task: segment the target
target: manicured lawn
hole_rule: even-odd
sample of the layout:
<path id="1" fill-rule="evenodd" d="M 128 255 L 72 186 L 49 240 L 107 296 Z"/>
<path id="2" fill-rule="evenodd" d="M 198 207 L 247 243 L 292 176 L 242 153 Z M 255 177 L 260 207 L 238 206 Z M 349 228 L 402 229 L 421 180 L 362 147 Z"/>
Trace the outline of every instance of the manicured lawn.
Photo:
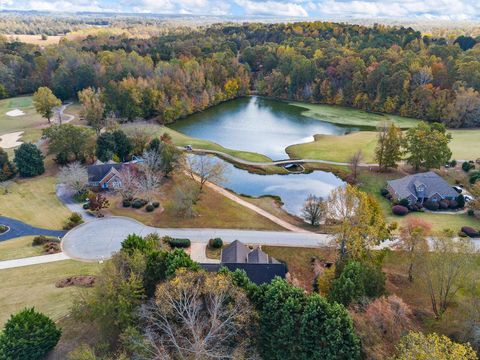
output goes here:
<path id="1" fill-rule="evenodd" d="M 33 235 L 25 237 L 17 238 L 0 242 L 0 261 L 42 255 L 42 246 L 32 246 Z"/>
<path id="2" fill-rule="evenodd" d="M 377 143 L 376 132 L 362 131 L 339 136 L 331 135 L 315 135 L 315 141 L 307 143 L 288 146 L 286 150 L 290 158 L 317 159 L 340 162 L 348 162 L 353 154 L 358 150 L 362 150 L 363 156 L 363 162 L 374 163 L 374 151 Z"/>
<path id="3" fill-rule="evenodd" d="M 57 320 L 68 314 L 72 305 L 72 300 L 78 296 L 79 288 L 74 287 L 58 288 L 54 287 L 56 282 L 69 276 L 78 275 L 95 275 L 99 270 L 101 265 L 94 263 L 88 263 L 69 260 L 45 264 L 22 267 L 10 269 L 0 270 L 0 282 L 1 286 L 0 297 L 0 325 L 1 327 L 11 314 L 17 312 L 26 307 L 34 307 L 38 310 Z"/>
<path id="4" fill-rule="evenodd" d="M 431 223 L 433 227 L 433 231 L 440 231 L 446 228 L 452 229 L 453 231 L 458 232 L 462 226 L 471 226 L 475 228 L 480 228 L 480 220 L 477 219 L 466 214 L 447 214 L 439 212 L 431 213 L 433 212 L 420 212 L 410 213 L 406 216 L 401 216 L 393 215 L 391 211 L 391 203 L 386 199 L 380 195 L 380 189 L 386 186 L 386 181 L 399 178 L 405 175 L 399 172 L 382 173 L 372 172 L 366 170 L 362 170 L 359 177 L 359 185 L 361 189 L 371 194 L 377 198 L 380 203 L 386 217 L 389 222 L 395 221 L 400 224 L 410 217 L 419 217 Z"/>
<path id="5" fill-rule="evenodd" d="M 0 134 L 4 134 L 19 131 L 21 131 L 42 125 L 46 125 L 48 121 L 37 114 L 32 104 L 32 96 L 21 96 L 23 97 L 18 97 L 0 100 Z M 15 117 L 7 116 L 6 113 L 15 109 L 21 110 L 26 114 L 21 116 Z"/>
<path id="6" fill-rule="evenodd" d="M 63 205 L 57 197 L 55 192 L 56 180 L 54 176 L 43 175 L 29 179 L 17 179 L 6 185 L 7 193 L 5 194 L 0 188 L 0 214 L 9 217 L 23 221 L 31 225 L 51 229 L 62 229 L 64 222 L 70 214 L 68 208 Z"/>
<path id="7" fill-rule="evenodd" d="M 179 228 L 183 227 L 198 228 L 223 228 L 246 229 L 269 230 L 284 230 L 284 229 L 267 219 L 208 188 L 205 187 L 199 202 L 195 206 L 198 215 L 193 218 L 185 218 L 177 214 L 173 207 L 173 197 L 175 190 L 175 180 L 166 180 L 162 186 L 161 191 L 162 193 L 158 199 L 164 210 L 158 209 L 151 213 L 147 213 L 144 209 L 135 210 L 131 208 L 122 208 L 120 197 L 115 197 L 111 199 L 111 205 L 109 212 L 114 215 L 131 217 L 150 226 Z"/>
<path id="8" fill-rule="evenodd" d="M 348 126 L 375 127 L 382 122 L 387 121 L 393 121 L 398 126 L 405 129 L 416 126 L 418 120 L 401 116 L 388 114 L 377 114 L 355 109 L 337 106 L 318 104 L 312 104 L 296 102 L 288 103 L 305 109 L 302 115 L 337 124 Z"/>
<path id="9" fill-rule="evenodd" d="M 361 149 L 363 154 L 363 162 L 375 163 L 374 153 L 377 142 L 377 133 L 373 131 L 362 131 L 339 136 L 329 135 L 316 135 L 314 142 L 292 145 L 285 149 L 291 158 L 318 159 L 342 162 L 348 162 L 350 158 L 357 150 Z M 474 160 L 480 157 L 480 146 L 478 146 L 480 139 L 480 130 L 474 129 L 469 130 L 448 130 L 452 135 L 452 140 L 449 146 L 452 152 L 452 159 L 467 160 Z"/>
<path id="10" fill-rule="evenodd" d="M 143 131 L 153 137 L 159 137 L 166 132 L 170 134 L 174 143 L 179 146 L 193 145 L 191 146 L 195 148 L 220 151 L 245 160 L 259 162 L 266 162 L 273 161 L 268 157 L 257 153 L 240 151 L 225 148 L 220 145 L 210 141 L 190 137 L 167 127 L 154 124 L 126 124 L 121 128 L 127 133 L 133 133 L 135 129 Z"/>

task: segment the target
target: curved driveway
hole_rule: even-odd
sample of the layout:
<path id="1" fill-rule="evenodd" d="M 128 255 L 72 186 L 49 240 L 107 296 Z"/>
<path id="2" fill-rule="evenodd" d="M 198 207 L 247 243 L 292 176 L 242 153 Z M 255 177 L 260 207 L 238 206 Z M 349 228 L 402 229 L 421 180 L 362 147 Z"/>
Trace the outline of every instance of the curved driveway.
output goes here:
<path id="1" fill-rule="evenodd" d="M 18 220 L 13 219 L 6 217 L 0 216 L 0 224 L 8 226 L 11 229 L 5 233 L 0 234 L 0 242 L 3 241 L 19 237 L 34 235 L 43 235 L 49 237 L 61 237 L 67 232 L 60 230 L 52 230 L 40 228 L 35 227 L 22 222 Z"/>
<path id="2" fill-rule="evenodd" d="M 130 234 L 146 235 L 154 232 L 162 236 L 169 236 L 179 238 L 187 238 L 194 242 L 206 243 L 210 238 L 219 237 L 226 242 L 231 242 L 235 240 L 239 240 L 247 244 L 313 247 L 328 245 L 331 241 L 331 236 L 323 234 L 269 231 L 258 231 L 223 229 L 191 229 L 157 228 L 146 226 L 132 219 L 123 217 L 109 217 L 107 218 L 94 220 L 76 227 L 65 235 L 62 241 L 62 247 L 65 254 L 70 257 L 78 260 L 93 261 L 107 259 L 115 252 L 121 248 L 121 242 Z"/>

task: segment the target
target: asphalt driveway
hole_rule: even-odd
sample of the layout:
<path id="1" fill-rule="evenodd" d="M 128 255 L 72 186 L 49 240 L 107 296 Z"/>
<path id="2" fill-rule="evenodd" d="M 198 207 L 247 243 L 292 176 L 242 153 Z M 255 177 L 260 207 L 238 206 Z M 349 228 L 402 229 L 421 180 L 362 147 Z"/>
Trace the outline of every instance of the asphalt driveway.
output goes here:
<path id="1" fill-rule="evenodd" d="M 289 246 L 315 247 L 328 245 L 332 240 L 330 236 L 323 234 L 270 231 L 255 231 L 224 229 L 191 229 L 157 228 L 146 226 L 130 218 L 118 217 L 109 217 L 92 221 L 83 224 L 70 231 L 63 237 L 62 246 L 64 253 L 71 258 L 88 261 L 96 261 L 110 258 L 113 253 L 120 250 L 122 241 L 130 234 L 146 235 L 154 232 L 162 236 L 169 236 L 179 238 L 188 238 L 194 242 L 207 243 L 209 239 L 219 237 L 228 242 L 239 240 L 247 244 Z"/>
<path id="2" fill-rule="evenodd" d="M 42 235 L 50 237 L 63 237 L 66 233 L 66 231 L 60 230 L 51 230 L 40 228 L 35 227 L 14 219 L 9 218 L 0 216 L 0 224 L 8 226 L 11 229 L 5 233 L 0 234 L 0 242 L 18 237 Z"/>

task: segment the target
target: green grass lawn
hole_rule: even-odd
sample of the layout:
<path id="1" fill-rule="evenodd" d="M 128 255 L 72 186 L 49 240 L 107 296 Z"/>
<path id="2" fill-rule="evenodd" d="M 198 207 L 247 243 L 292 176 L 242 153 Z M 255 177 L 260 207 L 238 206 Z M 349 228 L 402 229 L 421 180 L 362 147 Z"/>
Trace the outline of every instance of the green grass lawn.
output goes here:
<path id="1" fill-rule="evenodd" d="M 377 142 L 377 133 L 373 131 L 362 131 L 339 136 L 331 135 L 315 135 L 315 141 L 309 143 L 299 144 L 289 146 L 286 150 L 290 157 L 294 158 L 315 159 L 343 162 L 348 162 L 350 158 L 357 150 L 361 149 L 363 153 L 363 162 L 375 163 L 374 153 Z M 480 130 L 475 129 L 469 130 L 448 130 L 452 135 L 452 140 L 449 145 L 452 152 L 452 159 L 467 160 L 480 158 L 480 146 L 478 145 L 480 140 Z"/>
<path id="2" fill-rule="evenodd" d="M 7 193 L 5 194 L 0 188 L 0 214 L 9 217 L 23 221 L 31 225 L 51 229 L 62 229 L 64 222 L 70 214 L 69 209 L 60 202 L 55 193 L 56 180 L 54 176 L 43 175 L 30 179 L 17 179 L 6 185 Z"/>
<path id="3" fill-rule="evenodd" d="M 34 307 L 52 318 L 52 319 L 57 320 L 69 313 L 74 298 L 78 296 L 79 288 L 77 287 L 56 288 L 55 284 L 57 281 L 73 275 L 95 275 L 99 270 L 101 265 L 94 263 L 88 263 L 69 260 L 45 264 L 22 267 L 10 269 L 0 270 L 0 282 L 1 286 L 0 297 L 0 327 L 10 316 L 10 314 L 15 313 L 26 307 Z"/>
<path id="4" fill-rule="evenodd" d="M 209 150 L 214 150 L 226 153 L 233 156 L 249 161 L 262 162 L 268 162 L 272 161 L 269 157 L 257 153 L 233 150 L 224 147 L 211 141 L 193 138 L 167 127 L 155 124 L 134 124 L 130 123 L 130 124 L 123 125 L 122 129 L 128 134 L 130 134 L 137 130 L 143 131 L 153 137 L 159 137 L 166 132 L 171 136 L 174 143 L 178 146 L 182 146 L 191 145 L 195 148 Z"/>
<path id="5" fill-rule="evenodd" d="M 42 255 L 43 250 L 42 246 L 32 246 L 33 236 L 25 236 L 27 237 L 22 237 L 4 241 L 0 243 L 0 261 Z"/>
<path id="6" fill-rule="evenodd" d="M 335 124 L 348 126 L 375 127 L 382 122 L 387 121 L 393 121 L 398 126 L 404 129 L 416 126 L 418 122 L 416 119 L 404 117 L 396 115 L 386 114 L 371 113 L 361 110 L 337 106 L 318 104 L 312 104 L 296 102 L 291 102 L 288 104 L 300 107 L 305 109 L 302 115 L 310 117 Z"/>
<path id="7" fill-rule="evenodd" d="M 455 233 L 459 231 L 462 226 L 470 226 L 476 228 L 480 228 L 480 220 L 477 219 L 466 214 L 447 214 L 439 212 L 420 212 L 410 213 L 403 217 L 392 214 L 391 210 L 392 204 L 386 199 L 380 195 L 380 189 L 386 186 L 386 182 L 389 180 L 399 178 L 405 175 L 396 172 L 386 173 L 374 173 L 364 170 L 360 172 L 359 181 L 359 187 L 363 190 L 373 195 L 380 203 L 388 222 L 396 221 L 400 226 L 408 217 L 416 217 L 421 218 L 431 223 L 433 231 L 440 231 L 447 228 L 452 229 Z"/>
<path id="8" fill-rule="evenodd" d="M 22 131 L 47 124 L 47 120 L 37 114 L 32 104 L 32 96 L 21 96 L 23 97 L 18 97 L 0 100 L 0 135 L 18 131 Z M 25 115 L 16 117 L 6 116 L 7 111 L 18 109 L 23 111 Z"/>

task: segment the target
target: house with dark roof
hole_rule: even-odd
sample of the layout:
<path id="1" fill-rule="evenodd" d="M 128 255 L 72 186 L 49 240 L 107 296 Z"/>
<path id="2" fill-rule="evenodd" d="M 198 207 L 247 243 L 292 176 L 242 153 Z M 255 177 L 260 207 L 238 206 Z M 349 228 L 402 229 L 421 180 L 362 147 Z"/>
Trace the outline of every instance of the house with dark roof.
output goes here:
<path id="1" fill-rule="evenodd" d="M 387 182 L 387 189 L 393 198 L 399 201 L 403 199 L 407 199 L 410 205 L 418 203 L 423 203 L 429 200 L 435 202 L 445 199 L 452 200 L 456 198 L 458 194 L 452 187 L 450 184 L 437 174 L 431 171 L 407 176 L 400 179 L 392 180 Z"/>
<path id="2" fill-rule="evenodd" d="M 262 284 L 271 282 L 277 276 L 285 278 L 287 270 L 285 264 L 281 263 L 261 250 L 261 248 L 257 247 L 253 250 L 238 240 L 236 240 L 223 249 L 221 253 L 221 259 L 219 264 L 200 264 L 204 269 L 211 272 L 216 271 L 223 267 L 227 268 L 231 271 L 238 269 L 244 270 L 251 281 L 259 285 Z"/>
<path id="3" fill-rule="evenodd" d="M 119 173 L 126 164 L 122 164 L 110 162 L 108 163 L 97 163 L 93 165 L 87 167 L 88 179 L 88 185 L 90 188 L 108 190 L 115 190 L 121 188 L 122 184 L 119 178 Z"/>

